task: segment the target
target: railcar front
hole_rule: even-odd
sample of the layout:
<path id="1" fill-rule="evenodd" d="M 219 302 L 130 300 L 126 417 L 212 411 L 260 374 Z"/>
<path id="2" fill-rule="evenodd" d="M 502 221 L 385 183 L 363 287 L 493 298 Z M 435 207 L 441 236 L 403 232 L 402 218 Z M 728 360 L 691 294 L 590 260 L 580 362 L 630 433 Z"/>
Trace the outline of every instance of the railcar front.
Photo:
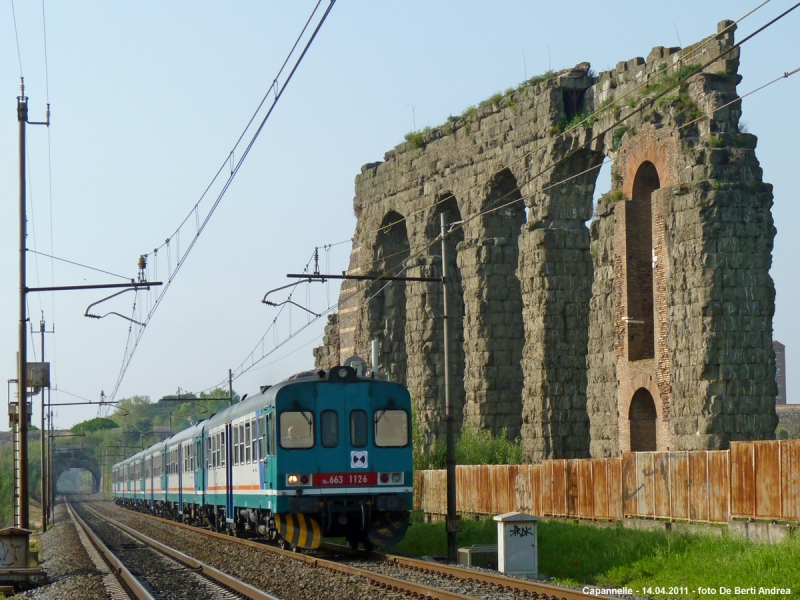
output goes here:
<path id="1" fill-rule="evenodd" d="M 394 545 L 404 537 L 409 521 L 413 487 L 411 431 L 411 403 L 408 390 L 399 384 L 360 376 L 350 367 L 336 367 L 328 371 L 309 372 L 281 385 L 274 393 L 273 427 L 266 429 L 275 442 L 268 441 L 272 454 L 266 456 L 265 478 L 274 497 L 275 528 L 286 543 L 296 546 L 311 548 L 318 546 L 320 537 L 345 537 L 352 547 L 361 544 L 368 549 Z"/>

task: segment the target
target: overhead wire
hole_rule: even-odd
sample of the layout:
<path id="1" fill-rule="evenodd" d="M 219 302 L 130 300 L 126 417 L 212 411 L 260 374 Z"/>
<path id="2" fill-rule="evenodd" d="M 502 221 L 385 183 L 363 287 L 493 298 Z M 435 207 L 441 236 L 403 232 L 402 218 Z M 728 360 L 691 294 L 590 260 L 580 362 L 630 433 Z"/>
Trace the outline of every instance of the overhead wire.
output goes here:
<path id="1" fill-rule="evenodd" d="M 274 348 L 257 359 L 252 359 L 255 348 L 234 371 L 234 381 L 256 367 L 259 363 L 282 347 L 311 325 L 337 308 L 342 304 L 362 293 L 359 289 L 333 304 L 302 328 L 282 341 L 276 344 Z M 711 115 L 704 115 L 681 125 L 676 129 L 680 130 L 691 126 L 702 120 L 712 118 L 714 113 L 739 102 L 743 99 L 781 80 L 800 72 L 800 67 L 784 74 L 746 93 L 727 103 L 715 108 Z M 425 243 L 416 248 L 407 250 L 409 258 L 385 270 L 379 277 L 386 277 L 397 276 L 409 268 L 404 264 L 408 261 L 420 256 L 434 245 L 441 242 L 441 235 L 433 240 Z M 580 172 L 548 185 L 535 193 L 546 191 L 580 177 L 611 163 L 611 159 L 607 158 L 601 162 Z M 448 235 L 461 228 L 469 219 L 488 214 L 517 203 L 523 202 L 531 196 L 522 196 L 484 211 L 464 220 L 449 231 Z M 260 367 L 261 368 L 271 365 L 296 352 L 319 339 L 322 335 L 318 335 L 307 343 L 278 359 Z M 363 303 L 367 304 L 379 294 L 384 291 L 391 281 L 386 281 L 379 289 L 364 299 Z M 248 367 L 243 368 L 248 359 L 252 361 Z M 223 381 L 213 387 L 218 387 L 224 383 Z M 636 150 L 635 145 L 631 150 Z"/>
<path id="2" fill-rule="evenodd" d="M 576 129 L 598 118 L 602 113 L 611 111 L 628 97 L 649 85 L 659 78 L 668 78 L 670 70 L 677 68 L 679 72 L 685 62 L 697 54 L 713 40 L 737 27 L 739 23 L 770 2 L 770 0 L 765 0 L 716 34 L 709 37 L 695 47 L 690 49 L 681 59 L 660 72 L 654 73 L 652 78 L 641 82 L 620 96 L 614 98 L 610 104 L 600 107 L 579 122 L 572 125 L 543 144 L 539 144 L 516 159 L 507 163 L 479 179 L 474 183 L 460 190 L 450 192 L 453 196 L 462 197 L 472 190 L 476 189 L 488 183 L 503 171 L 516 164 L 522 163 L 535 153 L 571 133 Z M 383 230 L 387 230 L 400 223 L 407 221 L 409 217 L 424 213 L 446 201 L 450 196 L 445 196 L 436 201 L 434 205 L 415 210 L 395 221 L 364 233 L 377 233 Z M 632 113 L 610 127 L 612 128 L 636 113 Z M 773 21 L 777 20 L 795 8 L 794 7 Z M 368 264 L 360 264 L 360 268 L 365 268 Z M 746 39 L 738 43 L 736 46 L 745 43 Z M 599 136 L 595 136 L 592 141 L 596 140 Z M 567 160 L 569 155 L 561 160 Z M 337 244 L 346 243 L 346 240 Z"/>
<path id="3" fill-rule="evenodd" d="M 182 255 L 176 255 L 175 266 L 169 274 L 166 283 L 156 297 L 135 337 L 130 351 L 126 351 L 111 397 L 115 397 L 129 364 L 147 326 L 185 261 L 237 174 L 259 136 L 269 118 L 332 9 L 336 0 L 331 0 L 287 75 L 285 81 L 279 85 L 279 78 L 293 56 L 321 3 L 319 0 L 301 31 L 267 92 L 223 164 L 201 197 L 175 232 L 179 235 L 181 228 L 189 219 L 202 199 L 206 195 L 224 167 L 233 161 L 235 151 L 271 93 L 274 97 L 263 118 L 239 157 L 205 217 Z M 169 237 L 164 244 L 154 249 L 153 254 L 165 246 L 169 252 Z"/>
<path id="4" fill-rule="evenodd" d="M 583 149 L 593 141 L 606 134 L 612 129 L 616 127 L 621 123 L 635 115 L 645 108 L 677 87 L 685 83 L 688 78 L 702 71 L 705 67 L 714 62 L 715 62 L 734 49 L 747 41 L 793 10 L 798 6 L 796 5 L 788 10 L 759 29 L 758 30 L 716 57 L 700 67 L 691 73 L 686 77 L 681 77 L 679 72 L 678 81 L 673 85 L 668 87 L 661 93 L 656 95 L 647 102 L 643 104 L 636 110 L 627 115 L 622 119 L 620 119 L 615 122 L 609 127 L 605 129 L 602 133 L 595 136 L 588 142 L 582 145 L 574 151 L 548 167 L 548 168 L 541 170 L 522 185 L 525 185 L 549 171 L 562 162 L 573 156 L 575 152 Z M 305 327 L 301 328 L 301 330 L 290 335 L 290 337 L 275 348 L 271 352 L 264 355 L 256 361 L 252 363 L 248 368 L 241 371 L 237 377 L 252 368 L 272 352 L 276 350 L 290 339 L 292 339 L 298 333 L 299 333 L 312 323 L 308 323 Z M 769 0 L 767 0 L 748 13 L 737 21 L 727 27 L 723 32 L 719 32 L 716 36 L 712 36 L 701 45 L 702 46 L 731 28 L 737 23 L 757 10 L 762 6 L 766 4 Z M 465 223 L 484 214 L 487 214 L 508 205 L 509 204 L 489 208 L 485 211 L 471 216 L 460 223 L 459 227 L 463 227 Z M 652 83 L 652 81 L 644 82 L 621 97 L 623 98 L 646 84 Z M 263 338 L 262 336 L 262 341 L 269 331 L 276 324 L 277 316 Z M 564 131 L 562 135 L 570 133 L 577 125 Z M 436 242 L 436 239 L 424 248 L 419 250 L 422 252 Z M 380 229 L 386 229 L 394 225 L 396 223 L 392 223 Z M 510 203 L 515 203 L 524 200 L 523 198 L 519 198 Z M 350 240 L 344 240 L 340 242 L 337 242 L 336 245 L 346 243 Z M 600 110 L 610 110 L 611 106 L 607 106 Z M 536 151 L 538 147 L 526 154 L 529 155 Z M 601 167 L 603 163 L 591 168 L 593 169 Z M 325 311 L 323 314 L 327 314 L 334 306 Z M 239 368 L 241 368 L 248 359 L 245 359 Z M 253 352 L 247 357 L 252 359 Z M 498 173 L 508 167 L 504 166 Z M 692 52 L 696 52 L 699 48 L 695 48 Z M 618 102 L 621 98 L 617 98 L 614 102 Z M 596 111 L 594 115 L 599 114 L 600 111 Z M 543 189 L 549 189 L 552 185 L 545 188 Z M 319 317 L 311 321 L 315 322 Z M 397 266 L 402 268 L 402 264 Z M 261 340 L 257 345 L 257 346 L 261 344 Z M 429 211 L 429 208 L 424 209 Z M 685 60 L 686 56 L 682 58 Z M 386 256 L 382 258 L 385 260 Z M 379 291 L 375 293 L 380 293 L 380 289 Z M 516 190 L 518 192 L 518 186 Z"/>
<path id="5" fill-rule="evenodd" d="M 20 77 L 21 79 L 23 76 L 23 71 L 21 59 L 21 55 L 19 43 L 19 37 L 17 27 L 16 16 L 15 11 L 14 0 L 11 0 L 12 13 L 14 28 L 18 58 L 19 65 Z"/>
<path id="6" fill-rule="evenodd" d="M 694 69 L 691 73 L 684 77 L 679 77 L 677 81 L 641 104 L 597 134 L 553 163 L 530 176 L 527 180 L 517 183 L 517 187 L 494 201 L 497 202 L 512 195 L 520 188 L 530 184 L 536 179 L 559 166 L 601 138 L 627 120 L 651 106 L 657 101 L 685 83 L 692 77 L 700 73 L 708 66 L 719 60 L 797 8 L 800 4 L 797 3 L 723 52 Z M 450 195 L 463 197 L 467 192 L 483 185 L 514 164 L 540 150 L 544 146 L 538 145 L 533 149 L 527 152 L 519 159 L 511 162 L 496 170 L 480 181 L 456 193 L 451 191 Z M 675 64 L 676 65 L 692 56 L 712 40 L 730 30 L 741 21 L 769 2 L 766 0 L 720 32 L 708 38 Z M 588 122 L 604 111 L 612 110 L 615 105 L 633 92 L 653 83 L 652 79 L 643 82 L 585 118 L 581 123 Z M 366 232 L 371 233 L 389 230 L 394 226 L 406 220 L 409 216 L 428 211 L 449 199 L 449 194 L 435 202 L 433 206 L 427 206 L 384 226 Z M 366 260 L 357 266 L 362 269 L 367 268 L 371 264 L 389 257 L 385 256 L 377 259 Z M 567 135 L 582 125 L 578 123 L 567 129 L 554 139 Z M 489 213 L 479 212 L 465 219 L 465 223 Z M 655 76 L 667 74 L 669 67 Z"/>
<path id="7" fill-rule="evenodd" d="M 53 201 L 51 135 L 51 129 L 48 125 L 47 133 L 48 190 L 50 247 L 50 260 L 51 287 L 55 287 L 55 259 L 53 217 Z M 48 58 L 45 1 L 42 0 L 42 15 L 46 94 L 48 114 L 50 110 L 49 83 L 49 62 Z M 57 339 L 55 335 L 56 305 L 55 292 L 50 292 L 52 321 L 53 327 L 52 350 L 53 357 L 51 364 L 52 381 L 57 382 Z"/>
<path id="8" fill-rule="evenodd" d="M 130 282 L 131 278 L 81 263 L 58 257 L 45 253 L 28 249 L 28 252 L 37 255 L 49 258 L 52 260 L 62 262 L 105 274 L 125 280 Z"/>

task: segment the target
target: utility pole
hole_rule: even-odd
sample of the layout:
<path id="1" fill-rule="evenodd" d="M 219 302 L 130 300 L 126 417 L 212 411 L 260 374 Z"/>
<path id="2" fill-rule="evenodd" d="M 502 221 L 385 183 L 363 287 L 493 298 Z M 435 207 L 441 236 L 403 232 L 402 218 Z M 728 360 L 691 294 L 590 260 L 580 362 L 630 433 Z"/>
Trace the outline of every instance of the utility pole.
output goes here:
<path id="1" fill-rule="evenodd" d="M 28 469 L 28 421 L 27 336 L 26 295 L 28 291 L 26 283 L 26 128 L 28 122 L 28 99 L 25 95 L 24 79 L 21 78 L 20 91 L 21 95 L 17 97 L 17 106 L 19 129 L 19 286 L 18 366 L 18 411 L 19 455 L 18 483 L 15 491 L 18 495 L 19 508 L 17 525 L 24 529 L 29 529 L 29 503 L 28 492 L 29 488 Z M 30 122 L 32 124 L 49 126 L 50 109 L 48 104 L 46 122 Z"/>
<path id="2" fill-rule="evenodd" d="M 19 443 L 19 463 L 17 492 L 19 505 L 17 526 L 24 529 L 29 529 L 28 478 L 28 442 L 27 372 L 26 287 L 26 163 L 26 125 L 28 117 L 27 98 L 24 94 L 24 80 L 20 85 L 21 93 L 18 99 L 19 147 L 19 316 L 18 339 L 18 421 Z"/>
<path id="3" fill-rule="evenodd" d="M 447 275 L 447 255 L 446 244 L 447 226 L 445 214 L 440 214 L 442 246 L 442 277 L 407 277 L 383 275 L 376 276 L 368 275 L 350 275 L 344 272 L 340 275 L 328 274 L 320 274 L 316 268 L 314 273 L 287 274 L 287 278 L 324 282 L 329 279 L 338 280 L 375 281 L 396 281 L 436 283 L 442 284 L 443 301 L 443 323 L 445 383 L 446 435 L 447 440 L 446 471 L 447 523 L 448 560 L 455 562 L 457 558 L 457 534 L 461 529 L 461 521 L 457 514 L 456 497 L 455 423 L 450 395 L 451 375 L 449 347 L 450 339 Z M 268 295 L 297 284 L 290 284 L 269 291 L 263 296 L 262 303 L 272 306 L 279 305 L 267 300 Z"/>
<path id="4" fill-rule="evenodd" d="M 232 371 L 233 370 L 229 369 L 229 375 L 228 379 L 229 387 L 229 396 L 228 400 L 229 402 L 229 406 L 232 406 L 233 397 L 232 394 Z"/>
<path id="5" fill-rule="evenodd" d="M 47 483 L 48 457 L 46 449 L 45 410 L 45 390 L 42 388 L 41 397 L 41 427 L 40 431 L 41 435 L 41 486 L 42 508 L 42 531 L 46 533 L 49 515 L 48 510 L 49 505 L 46 490 Z M 49 331 L 46 330 L 46 326 L 43 315 L 39 325 L 39 331 L 33 332 L 41 334 L 41 360 L 45 363 L 45 333 L 54 333 L 54 328 Z M 47 389 L 49 395 L 49 385 Z"/>
<path id="6" fill-rule="evenodd" d="M 446 242 L 447 226 L 445 213 L 440 213 L 441 233 L 442 286 L 443 294 L 443 318 L 445 385 L 446 430 L 446 484 L 447 506 L 447 520 L 446 524 L 448 547 L 448 560 L 454 564 L 457 560 L 457 534 L 460 529 L 460 522 L 457 517 L 456 492 L 455 423 L 451 398 L 450 337 L 448 299 L 448 291 L 447 246 Z"/>

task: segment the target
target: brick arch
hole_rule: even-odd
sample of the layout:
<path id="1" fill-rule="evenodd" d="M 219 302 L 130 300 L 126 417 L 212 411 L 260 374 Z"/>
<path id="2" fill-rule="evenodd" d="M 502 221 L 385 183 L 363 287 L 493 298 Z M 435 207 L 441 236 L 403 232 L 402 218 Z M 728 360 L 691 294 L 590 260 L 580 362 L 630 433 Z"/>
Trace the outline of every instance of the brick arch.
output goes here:
<path id="1" fill-rule="evenodd" d="M 619 429 L 620 451 L 625 452 L 631 450 L 631 445 L 629 421 L 633 400 L 639 390 L 646 390 L 654 401 L 656 416 L 656 441 L 658 450 L 664 450 L 668 447 L 667 432 L 665 422 L 665 413 L 663 403 L 659 401 L 659 390 L 657 380 L 653 377 L 644 373 L 640 373 L 620 385 L 619 392 L 620 401 L 618 410 L 619 418 Z"/>
<path id="2" fill-rule="evenodd" d="M 657 172 L 661 188 L 670 187 L 677 184 L 679 180 L 678 175 L 680 164 L 681 150 L 677 132 L 658 129 L 647 123 L 635 135 L 627 134 L 616 156 L 616 171 L 622 175 L 622 190 L 626 198 L 632 198 L 634 191 L 634 182 L 642 164 L 648 162 L 653 164 Z"/>
<path id="3" fill-rule="evenodd" d="M 644 386 L 636 390 L 631 400 L 628 415 L 628 424 L 630 435 L 631 451 L 657 451 L 657 423 L 658 419 L 656 405 L 653 395 Z"/>

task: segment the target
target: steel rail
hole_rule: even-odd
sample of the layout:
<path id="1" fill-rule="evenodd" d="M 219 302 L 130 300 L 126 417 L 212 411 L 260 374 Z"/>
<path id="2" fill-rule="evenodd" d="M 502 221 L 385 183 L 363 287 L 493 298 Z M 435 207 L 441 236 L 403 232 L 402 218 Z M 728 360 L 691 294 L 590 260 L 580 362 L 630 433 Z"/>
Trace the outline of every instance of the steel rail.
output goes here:
<path id="1" fill-rule="evenodd" d="M 171 558 L 196 570 L 217 583 L 234 591 L 251 600 L 281 600 L 276 597 L 254 587 L 213 567 L 141 533 L 106 515 L 102 515 L 84 503 L 82 503 L 85 509 L 99 518 L 113 525 L 146 545 L 155 549 Z"/>
<path id="2" fill-rule="evenodd" d="M 74 522 L 81 528 L 95 547 L 103 560 L 109 567 L 114 575 L 122 585 L 124 590 L 137 600 L 154 600 L 153 596 L 147 591 L 137 578 L 133 576 L 130 572 L 93 531 L 77 514 L 73 508 L 69 499 L 65 496 L 66 505 L 69 513 Z"/>
<path id="3" fill-rule="evenodd" d="M 391 564 L 408 568 L 426 573 L 431 573 L 460 579 L 473 581 L 520 593 L 526 592 L 534 597 L 543 598 L 554 598 L 568 600 L 583 600 L 587 598 L 607 598 L 596 594 L 591 595 L 564 587 L 534 582 L 460 567 L 394 555 L 379 555 Z"/>
<path id="4" fill-rule="evenodd" d="M 535 598 L 547 598 L 565 600 L 584 600 L 588 598 L 601 598 L 613 600 L 613 597 L 597 594 L 587 594 L 580 591 L 564 587 L 527 580 L 436 562 L 408 557 L 374 552 L 372 556 L 396 566 L 405 567 L 425 573 L 433 574 L 475 582 L 519 593 L 526 593 Z M 328 550 L 346 553 L 356 556 L 363 555 L 363 551 L 353 550 L 346 546 L 323 542 L 320 547 Z"/>
<path id="5" fill-rule="evenodd" d="M 377 586 L 395 591 L 402 591 L 427 600 L 475 600 L 474 597 L 444 590 L 421 584 L 412 583 L 398 578 L 379 574 L 372 571 L 344 565 L 328 560 L 290 551 L 284 550 L 249 540 L 234 537 L 163 518 L 138 512 L 133 512 L 138 516 L 210 537 L 215 538 L 280 555 L 306 563 L 314 567 L 320 567 L 345 574 L 358 576 L 366 579 Z M 115 521 L 109 517 L 102 516 L 106 520 Z M 115 504 L 113 508 L 121 508 Z M 127 531 L 128 527 L 122 526 Z"/>

